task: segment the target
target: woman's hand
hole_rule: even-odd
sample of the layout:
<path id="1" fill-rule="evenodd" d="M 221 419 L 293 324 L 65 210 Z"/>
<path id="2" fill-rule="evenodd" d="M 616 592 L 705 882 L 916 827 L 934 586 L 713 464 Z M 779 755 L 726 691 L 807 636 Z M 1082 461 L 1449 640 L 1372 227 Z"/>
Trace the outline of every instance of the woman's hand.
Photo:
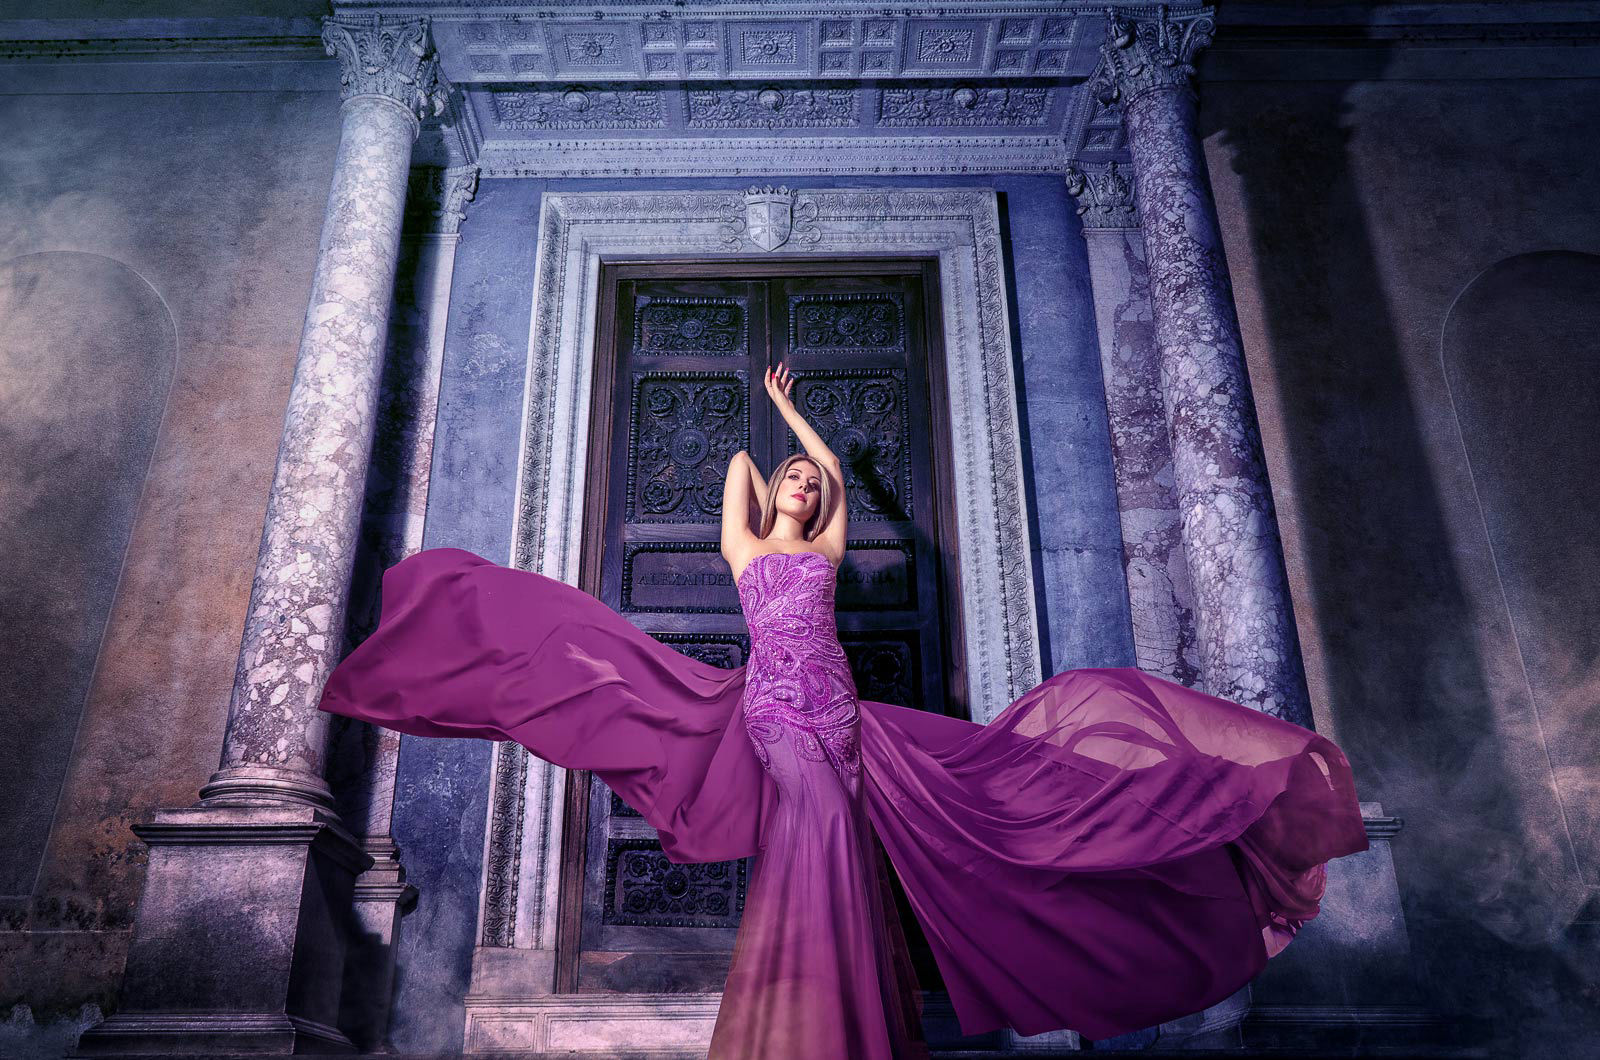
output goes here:
<path id="1" fill-rule="evenodd" d="M 795 380 L 781 361 L 775 369 L 771 364 L 767 368 L 765 385 L 768 395 L 787 419 L 789 413 L 794 412 L 794 406 L 789 396 L 789 392 Z"/>

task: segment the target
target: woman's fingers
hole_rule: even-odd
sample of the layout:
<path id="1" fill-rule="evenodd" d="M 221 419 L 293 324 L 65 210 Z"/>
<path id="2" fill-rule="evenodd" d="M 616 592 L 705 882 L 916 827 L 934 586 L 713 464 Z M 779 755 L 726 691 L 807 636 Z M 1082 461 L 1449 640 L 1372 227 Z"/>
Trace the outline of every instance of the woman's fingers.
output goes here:
<path id="1" fill-rule="evenodd" d="M 767 365 L 765 376 L 765 386 L 769 394 L 776 399 L 780 396 L 787 397 L 794 384 L 795 380 L 787 367 L 781 361 L 776 366 Z"/>

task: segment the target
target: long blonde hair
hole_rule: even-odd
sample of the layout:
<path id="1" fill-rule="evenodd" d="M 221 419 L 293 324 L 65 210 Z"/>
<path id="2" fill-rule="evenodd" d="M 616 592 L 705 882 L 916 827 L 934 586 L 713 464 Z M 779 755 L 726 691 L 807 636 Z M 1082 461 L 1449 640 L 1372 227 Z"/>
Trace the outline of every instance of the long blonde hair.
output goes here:
<path id="1" fill-rule="evenodd" d="M 813 540 L 822 529 L 829 509 L 831 490 L 829 477 L 818 462 L 805 453 L 797 453 L 789 456 L 778 465 L 768 480 L 767 490 L 762 509 L 759 537 L 764 539 L 769 535 L 775 523 L 778 491 L 789 468 L 798 461 L 808 462 L 816 468 L 819 481 L 819 501 L 816 510 L 803 528 L 802 535 L 805 540 Z"/>

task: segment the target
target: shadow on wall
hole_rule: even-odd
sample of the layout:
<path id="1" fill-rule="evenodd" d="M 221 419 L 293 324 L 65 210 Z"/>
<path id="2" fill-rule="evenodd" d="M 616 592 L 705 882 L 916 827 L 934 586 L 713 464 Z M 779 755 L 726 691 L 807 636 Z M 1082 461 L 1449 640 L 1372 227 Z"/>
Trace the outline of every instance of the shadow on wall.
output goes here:
<path id="1" fill-rule="evenodd" d="M 1595 999 L 1561 937 L 1578 913 L 1572 897 L 1573 861 L 1567 828 L 1543 815 L 1551 774 L 1534 769 L 1536 737 L 1507 724 L 1479 654 L 1480 628 L 1461 576 L 1445 514 L 1472 498 L 1442 497 L 1421 425 L 1361 198 L 1384 190 L 1357 186 L 1347 152 L 1352 83 L 1316 82 L 1274 98 L 1255 96 L 1248 116 L 1205 113 L 1232 153 L 1241 184 L 1270 350 L 1282 394 L 1287 453 L 1298 490 L 1311 615 L 1301 615 L 1301 628 L 1321 638 L 1330 703 L 1362 793 L 1408 821 L 1393 850 L 1412 944 L 1430 1003 L 1446 1014 L 1488 1019 L 1502 1048 L 1523 1055 L 1570 1055 L 1585 1029 L 1576 1024 Z M 1455 346 L 1447 335 L 1447 367 L 1466 395 L 1461 429 L 1468 442 L 1497 557 L 1511 557 L 1530 623 L 1552 646 L 1586 621 L 1589 630 L 1549 663 L 1552 672 L 1589 667 L 1589 677 L 1561 676 L 1563 695 L 1588 681 L 1588 744 L 1568 748 L 1591 764 L 1574 784 L 1573 802 L 1594 804 L 1594 628 L 1600 612 L 1592 518 L 1596 499 L 1594 320 L 1569 311 L 1560 326 L 1542 330 L 1538 311 L 1505 312 L 1558 265 L 1519 265 L 1458 305 Z M 1575 568 L 1550 550 L 1578 545 L 1577 525 L 1589 513 L 1587 553 Z M 1588 405 L 1561 391 L 1571 370 L 1587 376 Z M 1567 274 L 1565 311 L 1592 275 L 1587 267 Z M 1524 449 L 1530 430 L 1553 432 L 1538 448 Z M 1537 396 L 1514 392 L 1537 376 Z M 1521 362 L 1508 352 L 1544 349 Z M 1574 729 L 1584 708 L 1568 705 Z"/>

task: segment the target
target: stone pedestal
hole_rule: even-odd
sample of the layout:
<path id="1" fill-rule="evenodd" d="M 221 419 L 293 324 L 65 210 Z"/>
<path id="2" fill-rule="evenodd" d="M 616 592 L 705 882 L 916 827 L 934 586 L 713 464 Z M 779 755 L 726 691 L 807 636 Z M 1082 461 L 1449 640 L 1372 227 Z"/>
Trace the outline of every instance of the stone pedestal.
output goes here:
<path id="1" fill-rule="evenodd" d="M 1421 1048 L 1449 1039 L 1449 1029 L 1431 1012 L 1417 984 L 1390 844 L 1401 831 L 1402 819 L 1387 815 L 1379 802 L 1361 803 L 1370 847 L 1365 851 L 1337 859 L 1329 864 L 1327 885 L 1320 912 L 1253 982 L 1254 1003 L 1243 1028 L 1243 1045 L 1259 1050 L 1337 1048 L 1357 1055 L 1375 1046 Z"/>
<path id="2" fill-rule="evenodd" d="M 76 1055 L 236 1052 L 284 1053 L 356 1051 L 338 1024 L 346 939 L 351 935 L 354 880 L 373 863 L 332 813 L 309 806 L 199 807 L 158 811 L 153 822 L 133 829 L 150 848 L 145 888 L 139 904 L 117 1014 L 84 1032 Z"/>

